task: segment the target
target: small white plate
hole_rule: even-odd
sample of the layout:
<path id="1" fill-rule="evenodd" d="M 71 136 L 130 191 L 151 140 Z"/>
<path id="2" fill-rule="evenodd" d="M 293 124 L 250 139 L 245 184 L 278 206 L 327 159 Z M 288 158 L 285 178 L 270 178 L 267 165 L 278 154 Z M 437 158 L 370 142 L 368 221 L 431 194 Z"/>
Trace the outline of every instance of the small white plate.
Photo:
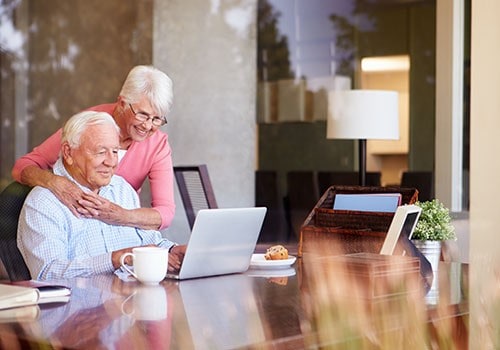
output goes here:
<path id="1" fill-rule="evenodd" d="M 293 264 L 296 261 L 296 257 L 290 255 L 288 259 L 278 260 L 266 260 L 264 257 L 265 254 L 253 254 L 251 260 L 250 267 L 258 269 L 278 269 L 287 268 Z"/>

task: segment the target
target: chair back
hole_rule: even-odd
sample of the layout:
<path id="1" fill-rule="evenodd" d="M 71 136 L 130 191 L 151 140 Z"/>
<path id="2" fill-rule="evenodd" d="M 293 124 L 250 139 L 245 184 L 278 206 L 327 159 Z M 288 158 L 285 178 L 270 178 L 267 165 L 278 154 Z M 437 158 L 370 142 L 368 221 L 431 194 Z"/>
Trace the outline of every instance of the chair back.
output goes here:
<path id="1" fill-rule="evenodd" d="M 355 186 L 359 185 L 359 172 L 355 171 L 318 171 L 317 175 L 318 181 L 319 190 L 320 196 L 328 190 L 330 186 Z M 366 172 L 366 186 L 373 186 L 377 187 L 381 186 L 381 172 Z"/>
<path id="2" fill-rule="evenodd" d="M 283 202 L 283 198 L 280 194 L 278 186 L 278 175 L 276 171 L 272 170 L 257 170 L 255 173 L 255 206 L 260 207 L 265 207 L 268 209 L 264 221 L 259 238 L 259 243 L 268 242 L 286 242 L 288 238 L 287 224 L 285 220 L 285 215 Z"/>
<path id="3" fill-rule="evenodd" d="M 186 166 L 174 166 L 173 168 L 180 195 L 184 206 L 190 228 L 192 229 L 198 211 L 202 209 L 213 209 L 218 207 L 209 176 L 207 167 L 204 163 L 200 165 Z"/>
<path id="4" fill-rule="evenodd" d="M 11 182 L 0 194 L 0 259 L 4 266 L 10 280 L 12 281 L 27 280 L 31 279 L 31 275 L 17 246 L 17 232 L 19 215 L 26 197 L 31 190 L 31 187 L 15 182 Z"/>
<path id="5" fill-rule="evenodd" d="M 402 173 L 401 187 L 407 187 L 416 188 L 418 191 L 418 197 L 419 201 L 426 201 L 434 199 L 434 176 L 432 171 L 407 171 Z"/>
<path id="6" fill-rule="evenodd" d="M 289 241 L 298 240 L 301 226 L 312 208 L 317 202 L 320 196 L 315 172 L 308 170 L 287 171 L 287 194 L 285 201 L 286 212 L 290 230 L 289 237 Z"/>

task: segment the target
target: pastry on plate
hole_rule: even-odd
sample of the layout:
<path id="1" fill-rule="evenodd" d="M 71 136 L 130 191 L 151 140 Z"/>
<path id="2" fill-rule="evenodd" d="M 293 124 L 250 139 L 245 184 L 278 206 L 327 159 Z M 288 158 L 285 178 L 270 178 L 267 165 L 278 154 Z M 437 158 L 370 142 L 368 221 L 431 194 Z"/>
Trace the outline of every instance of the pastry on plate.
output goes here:
<path id="1" fill-rule="evenodd" d="M 280 245 L 274 245 L 269 248 L 268 248 L 266 254 L 265 252 L 264 258 L 267 260 L 284 260 L 288 259 L 288 251 L 284 246 Z"/>

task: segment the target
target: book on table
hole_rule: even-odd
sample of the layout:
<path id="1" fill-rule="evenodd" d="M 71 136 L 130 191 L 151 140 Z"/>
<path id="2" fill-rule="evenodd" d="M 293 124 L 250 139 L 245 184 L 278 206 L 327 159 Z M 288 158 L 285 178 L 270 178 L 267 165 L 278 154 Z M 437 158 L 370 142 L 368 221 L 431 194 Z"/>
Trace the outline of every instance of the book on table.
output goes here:
<path id="1" fill-rule="evenodd" d="M 27 281 L 13 282 L 9 284 L 0 284 L 0 310 L 11 308 L 38 304 L 53 303 L 63 303 L 68 302 L 71 294 L 71 288 L 62 285 L 58 285 L 37 281 L 31 280 Z"/>
<path id="2" fill-rule="evenodd" d="M 37 289 L 39 292 L 39 297 L 38 304 L 55 303 L 63 303 L 68 302 L 71 294 L 71 288 L 60 284 L 54 284 L 54 283 L 35 280 L 29 280 L 27 281 L 21 281 L 13 282 L 14 285 Z"/>
<path id="3" fill-rule="evenodd" d="M 26 287 L 7 284 L 0 284 L 0 309 L 5 309 L 23 306 L 33 305 L 38 303 L 40 296 L 38 289 Z"/>

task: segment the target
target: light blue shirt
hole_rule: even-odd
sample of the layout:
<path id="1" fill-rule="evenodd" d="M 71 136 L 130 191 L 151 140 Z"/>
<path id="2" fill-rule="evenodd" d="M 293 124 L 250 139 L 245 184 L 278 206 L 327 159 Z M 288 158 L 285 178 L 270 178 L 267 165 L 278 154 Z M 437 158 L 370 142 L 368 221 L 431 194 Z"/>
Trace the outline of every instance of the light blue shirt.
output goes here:
<path id="1" fill-rule="evenodd" d="M 17 244 L 31 273 L 32 279 L 62 279 L 106 273 L 110 273 L 114 271 L 111 259 L 111 252 L 125 248 L 153 244 L 167 248 L 172 247 L 174 243 L 162 237 L 160 231 L 140 229 L 126 226 L 111 225 L 96 219 L 80 218 L 76 217 L 50 190 L 37 186 L 28 195 L 21 211 L 19 220 Z M 140 204 L 137 192 L 121 177 L 116 175 L 111 178 L 110 184 L 100 189 L 99 195 L 127 209 L 139 208 Z M 68 173 L 59 159 L 54 166 L 54 173 L 68 178 L 76 182 Z M 78 185 L 83 191 L 90 191 L 86 188 Z"/>

